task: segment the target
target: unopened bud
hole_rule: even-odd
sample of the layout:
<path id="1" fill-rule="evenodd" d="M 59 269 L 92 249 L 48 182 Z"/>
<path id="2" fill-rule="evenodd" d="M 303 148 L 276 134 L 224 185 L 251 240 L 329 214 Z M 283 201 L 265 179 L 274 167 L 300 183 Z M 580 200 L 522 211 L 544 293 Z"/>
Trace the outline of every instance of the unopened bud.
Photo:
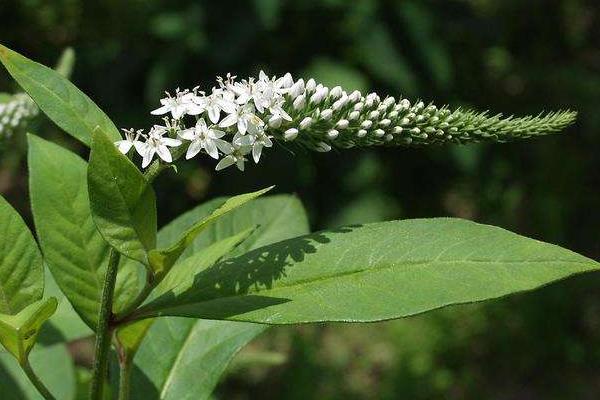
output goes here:
<path id="1" fill-rule="evenodd" d="M 312 124 L 313 120 L 311 117 L 306 117 L 300 122 L 299 127 L 301 129 L 305 129 L 309 127 Z"/>
<path id="2" fill-rule="evenodd" d="M 295 110 L 299 110 L 305 107 L 306 103 L 306 96 L 303 94 L 294 99 L 293 106 Z"/>
<path id="3" fill-rule="evenodd" d="M 325 120 L 329 120 L 331 118 L 333 111 L 330 109 L 326 109 L 322 111 L 320 115 L 321 119 Z"/>
<path id="4" fill-rule="evenodd" d="M 339 134 L 339 131 L 335 129 L 330 129 L 327 133 L 328 138 L 333 139 L 337 138 Z"/>
<path id="5" fill-rule="evenodd" d="M 291 129 L 287 129 L 284 133 L 284 138 L 286 141 L 290 141 L 295 139 L 298 135 L 298 129 L 294 128 L 289 128 Z"/>
<path id="6" fill-rule="evenodd" d="M 283 119 L 282 118 L 282 117 L 278 115 L 274 115 L 272 116 L 271 116 L 268 122 L 269 126 L 272 128 L 276 129 L 280 127 Z"/>
<path id="7" fill-rule="evenodd" d="M 336 127 L 340 129 L 346 129 L 349 125 L 349 121 L 346 119 L 342 119 L 337 122 Z"/>

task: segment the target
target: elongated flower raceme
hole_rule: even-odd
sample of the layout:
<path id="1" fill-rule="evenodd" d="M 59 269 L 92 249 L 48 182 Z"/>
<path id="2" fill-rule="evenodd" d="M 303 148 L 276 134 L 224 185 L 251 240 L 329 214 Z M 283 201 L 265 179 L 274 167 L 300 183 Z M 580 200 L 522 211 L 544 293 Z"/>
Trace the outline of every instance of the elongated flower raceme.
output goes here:
<path id="1" fill-rule="evenodd" d="M 6 103 L 0 103 L 0 140 L 9 138 L 20 129 L 26 126 L 29 121 L 39 113 L 39 111 L 33 100 L 26 94 L 21 93 L 13 95 Z"/>
<path id="2" fill-rule="evenodd" d="M 504 142 L 558 132 L 575 121 L 576 112 L 562 111 L 518 118 L 448 108 L 391 97 L 382 98 L 374 92 L 363 96 L 358 90 L 348 93 L 338 86 L 330 89 L 312 79 L 294 81 L 289 73 L 280 78 L 267 76 L 262 70 L 257 78 L 238 81 L 233 75 L 217 79 L 217 84 L 208 94 L 196 88 L 189 90 L 177 90 L 160 101 L 161 106 L 151 113 L 163 117 L 164 125 L 155 125 L 146 133 L 142 130 L 125 130 L 125 139 L 116 143 L 120 150 L 126 154 L 133 148 L 141 155 L 144 169 L 156 155 L 165 162 L 173 162 L 172 150 L 177 148 L 176 155 L 184 152 L 187 159 L 203 153 L 219 161 L 216 166 L 217 171 L 235 164 L 241 171 L 250 156 L 258 164 L 264 148 L 272 147 L 274 141 L 290 142 L 312 150 L 324 152 L 337 148 L 376 146 L 398 146 L 455 143 L 459 144 L 486 141 Z"/>

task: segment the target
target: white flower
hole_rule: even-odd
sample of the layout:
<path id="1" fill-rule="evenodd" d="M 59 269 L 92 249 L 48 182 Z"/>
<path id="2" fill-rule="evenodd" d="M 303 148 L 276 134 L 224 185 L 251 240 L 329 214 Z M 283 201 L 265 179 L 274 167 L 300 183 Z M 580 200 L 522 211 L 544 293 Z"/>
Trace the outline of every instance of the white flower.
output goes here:
<path id="1" fill-rule="evenodd" d="M 226 128 L 231 126 L 236 125 L 238 130 L 241 134 L 245 134 L 250 126 L 256 126 L 264 124 L 264 123 L 255 113 L 256 110 L 252 104 L 246 104 L 244 105 L 235 105 L 235 110 L 219 122 L 219 126 L 222 128 Z"/>
<path id="2" fill-rule="evenodd" d="M 115 142 L 115 144 L 120 152 L 126 155 L 135 144 L 140 136 L 143 132 L 143 128 L 136 131 L 133 129 L 121 129 L 125 134 L 125 139 Z"/>
<path id="3" fill-rule="evenodd" d="M 235 95 L 230 91 L 219 88 L 213 88 L 210 96 L 196 97 L 195 102 L 206 111 L 211 122 L 218 124 L 220 117 L 220 112 L 223 111 L 229 114 L 236 112 L 236 107 L 234 100 Z"/>
<path id="4" fill-rule="evenodd" d="M 146 142 L 134 142 L 135 149 L 143 158 L 142 167 L 146 168 L 150 163 L 156 153 L 163 161 L 170 163 L 172 161 L 172 157 L 168 147 L 176 147 L 180 146 L 182 142 L 180 140 L 167 137 L 163 137 L 164 133 L 153 129 L 151 129 L 146 139 Z"/>
<path id="5" fill-rule="evenodd" d="M 234 145 L 242 146 L 248 146 L 252 148 L 252 154 L 255 164 L 259 162 L 263 147 L 272 147 L 273 143 L 270 136 L 265 133 L 265 129 L 263 125 L 259 126 L 254 126 L 249 129 L 248 135 L 242 136 L 237 134 L 233 141 Z"/>
<path id="6" fill-rule="evenodd" d="M 241 146 L 234 143 L 227 151 L 223 152 L 227 155 L 216 165 L 215 170 L 221 170 L 235 164 L 240 171 L 244 171 L 244 163 L 248 160 L 244 157 L 251 151 L 251 146 Z"/>
<path id="7" fill-rule="evenodd" d="M 229 153 L 231 146 L 229 143 L 221 139 L 226 133 L 220 130 L 214 129 L 214 126 L 208 127 L 204 119 L 200 118 L 194 127 L 181 131 L 179 134 L 182 138 L 191 141 L 186 153 L 186 159 L 190 159 L 199 153 L 203 148 L 213 159 L 218 159 L 219 157 L 218 149 L 225 153 Z"/>
<path id="8" fill-rule="evenodd" d="M 178 88 L 176 91 L 176 95 L 177 96 L 173 97 L 168 93 L 165 94 L 168 96 L 160 100 L 162 106 L 152 111 L 151 114 L 156 115 L 161 115 L 166 114 L 170 112 L 175 119 L 179 119 L 188 112 L 189 107 L 192 102 L 194 95 L 187 90 L 181 91 Z"/>

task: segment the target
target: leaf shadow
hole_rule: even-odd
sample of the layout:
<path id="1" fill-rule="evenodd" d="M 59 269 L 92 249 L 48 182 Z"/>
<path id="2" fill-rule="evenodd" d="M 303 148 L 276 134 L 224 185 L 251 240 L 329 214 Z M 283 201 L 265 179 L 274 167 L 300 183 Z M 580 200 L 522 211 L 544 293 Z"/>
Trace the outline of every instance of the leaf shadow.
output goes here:
<path id="1" fill-rule="evenodd" d="M 329 233 L 347 233 L 362 225 L 350 225 L 338 229 L 319 232 L 282 241 L 253 250 L 242 255 L 221 261 L 199 272 L 183 286 L 176 286 L 139 309 L 141 315 L 146 316 L 175 315 L 186 316 L 191 315 L 205 319 L 224 319 L 259 309 L 291 301 L 290 299 L 259 295 L 261 291 L 273 288 L 276 282 L 287 276 L 288 270 L 303 261 L 307 255 L 316 253 L 320 247 L 330 243 Z"/>

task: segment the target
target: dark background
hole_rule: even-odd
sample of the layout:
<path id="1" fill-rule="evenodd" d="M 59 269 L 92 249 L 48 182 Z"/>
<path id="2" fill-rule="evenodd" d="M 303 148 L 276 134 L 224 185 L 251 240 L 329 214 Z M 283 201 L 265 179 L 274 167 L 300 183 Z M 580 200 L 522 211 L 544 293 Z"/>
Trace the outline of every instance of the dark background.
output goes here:
<path id="1" fill-rule="evenodd" d="M 256 74 L 261 67 L 271 74 L 293 73 L 294 77 L 313 77 L 331 86 L 340 83 L 347 89 L 374 90 L 383 96 L 388 94 L 517 115 L 567 108 L 579 111 L 578 122 L 563 134 L 518 143 L 410 149 L 369 149 L 319 154 L 273 150 L 244 173 L 231 169 L 216 174 L 211 159 L 197 159 L 181 164 L 179 174 L 165 173 L 157 182 L 161 223 L 215 195 L 243 193 L 276 183 L 278 192 L 296 192 L 308 208 L 312 229 L 390 219 L 441 216 L 457 216 L 499 226 L 566 247 L 600 260 L 600 4 L 593 0 L 554 0 L 350 1 L 340 0 L 168 1 L 0 0 L 0 42 L 44 64 L 53 65 L 64 47 L 73 46 L 77 59 L 71 79 L 109 114 L 119 127 L 147 127 L 155 121 L 149 114 L 165 89 L 212 84 L 215 76 L 231 72 L 241 77 Z M 586 275 L 536 291 L 487 304 L 452 308 L 405 320 L 365 325 L 317 325 L 273 330 L 240 355 L 218 391 L 218 399 L 324 399 L 597 399 L 600 395 L 600 275 Z M 26 216 L 28 206 L 23 142 L 17 137 L 14 144 L 5 145 L 0 157 L 0 191 Z M 36 132 L 86 153 L 49 123 L 40 122 Z M 4 70 L 0 74 L 0 92 L 17 90 Z"/>

